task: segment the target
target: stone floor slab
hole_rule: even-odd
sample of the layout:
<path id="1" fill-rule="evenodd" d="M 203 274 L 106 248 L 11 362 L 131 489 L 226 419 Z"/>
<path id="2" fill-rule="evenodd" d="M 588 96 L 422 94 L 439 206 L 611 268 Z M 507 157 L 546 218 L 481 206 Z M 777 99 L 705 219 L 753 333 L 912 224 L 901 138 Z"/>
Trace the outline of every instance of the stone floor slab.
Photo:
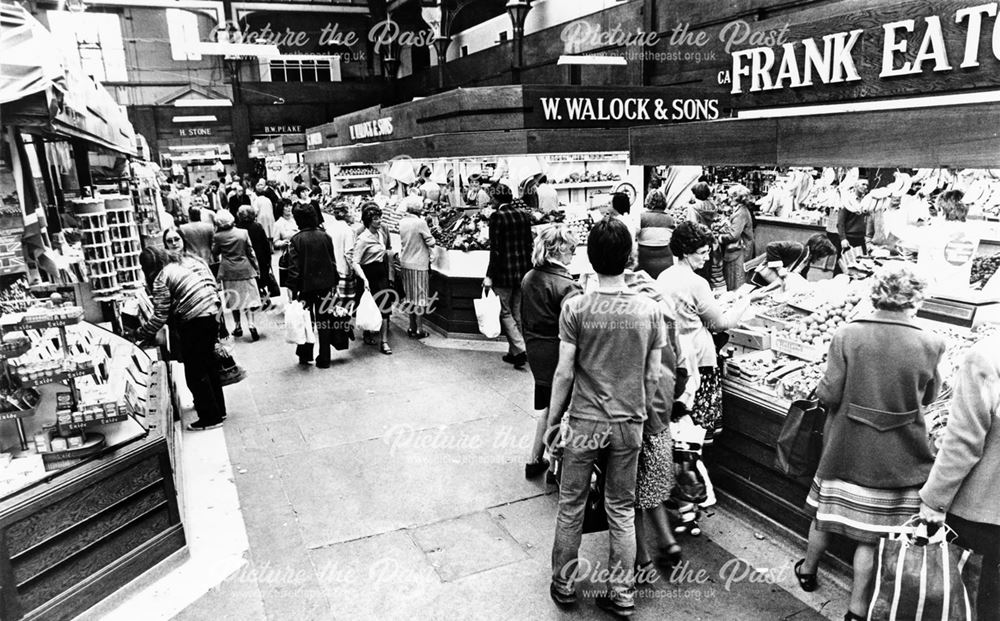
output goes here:
<path id="1" fill-rule="evenodd" d="M 351 619 L 373 620 L 417 618 L 412 616 L 413 611 L 425 606 L 438 596 L 442 583 L 422 552 L 404 530 L 315 549 L 308 552 L 317 570 L 317 580 L 338 616 Z"/>
<path id="2" fill-rule="evenodd" d="M 484 511 L 412 529 L 409 534 L 427 556 L 428 560 L 444 582 L 451 582 L 463 577 L 527 559 L 527 555 L 520 545 Z"/>

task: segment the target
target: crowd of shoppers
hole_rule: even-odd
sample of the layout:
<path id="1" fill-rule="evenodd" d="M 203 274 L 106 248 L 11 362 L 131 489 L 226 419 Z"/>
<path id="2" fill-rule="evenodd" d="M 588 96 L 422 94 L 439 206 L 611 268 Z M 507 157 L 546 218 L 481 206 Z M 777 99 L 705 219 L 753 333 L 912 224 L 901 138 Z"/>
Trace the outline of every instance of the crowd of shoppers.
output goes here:
<path id="1" fill-rule="evenodd" d="M 520 369 L 528 363 L 534 380 L 535 433 L 524 472 L 529 478 L 546 474 L 559 459 L 559 503 L 552 557 L 551 598 L 562 607 L 576 604 L 575 578 L 586 503 L 596 465 L 603 471 L 610 554 L 609 590 L 596 605 L 623 617 L 635 611 L 635 578 L 654 565 L 673 566 L 682 558 L 666 509 L 676 482 L 671 424 L 686 415 L 704 430 L 707 446 L 722 429 L 722 391 L 715 334 L 734 328 L 756 295 L 740 297 L 724 311 L 712 291 L 743 286 L 746 264 L 756 252 L 749 190 L 737 187 L 729 196 L 732 212 L 722 214 L 707 183 L 696 183 L 688 221 L 675 222 L 662 192 L 651 192 L 636 231 L 630 226 L 628 197 L 616 195 L 607 218 L 595 224 L 586 242 L 594 286 L 579 282 L 569 270 L 580 242 L 565 224 L 552 224 L 533 233 L 530 214 L 506 185 L 476 183 L 469 197 L 478 206 L 494 208 L 489 217 L 490 255 L 484 286 L 498 294 L 509 353 L 502 359 Z M 892 267 L 874 277 L 870 300 L 876 312 L 845 324 L 835 333 L 817 396 L 829 411 L 822 457 L 806 501 L 813 518 L 805 557 L 793 566 L 800 587 L 815 591 L 821 559 L 834 534 L 854 540 L 853 584 L 845 620 L 865 619 L 874 586 L 875 544 L 916 514 L 929 523 L 947 523 L 958 535 L 957 542 L 984 555 L 978 598 L 979 619 L 1000 619 L 1000 515 L 991 499 L 991 484 L 1000 473 L 1000 448 L 992 423 L 1000 405 L 1000 336 L 974 346 L 959 370 L 948 428 L 936 460 L 930 449 L 922 410 L 938 396 L 944 342 L 913 321 L 928 286 L 910 267 Z M 137 332 L 146 339 L 169 324 L 199 416 L 190 429 L 215 428 L 226 416 L 225 401 L 212 359 L 222 309 L 232 312 L 237 337 L 245 319 L 252 339 L 259 339 L 253 314 L 276 289 L 270 270 L 272 252 L 280 253 L 279 284 L 305 305 L 317 327 L 317 343 L 297 347 L 298 362 L 328 368 L 340 317 L 333 310 L 354 304 L 363 289 L 375 293 L 403 287 L 410 312 L 408 337 L 426 338 L 422 318 L 431 297 L 428 269 L 435 241 L 424 211 L 431 188 L 410 193 L 401 222 L 398 267 L 381 207 L 372 201 L 361 206 L 361 228 L 354 230 L 346 204 L 333 204 L 334 219 L 325 225 L 310 192 L 298 187 L 288 198 L 259 182 L 251 195 L 235 184 L 224 197 L 218 187 L 194 192 L 185 222 L 164 232 L 162 249 L 148 248 L 140 258 L 154 298 L 155 313 Z M 862 243 L 864 182 L 845 190 L 836 237 L 817 234 L 805 241 L 768 243 L 756 284 L 765 285 L 794 273 L 806 276 L 812 263 Z M 382 305 L 382 327 L 364 339 L 388 356 L 390 305 Z"/>

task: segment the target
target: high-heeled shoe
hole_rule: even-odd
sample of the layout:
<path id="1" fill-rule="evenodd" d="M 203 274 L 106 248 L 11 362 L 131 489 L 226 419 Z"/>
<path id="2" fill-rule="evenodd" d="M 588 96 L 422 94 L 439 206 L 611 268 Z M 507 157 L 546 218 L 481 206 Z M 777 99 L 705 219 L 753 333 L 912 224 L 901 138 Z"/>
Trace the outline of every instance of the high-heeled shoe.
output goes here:
<path id="1" fill-rule="evenodd" d="M 232 336 L 236 338 L 242 337 L 243 336 L 243 332 L 242 327 L 236 327 L 232 332 Z"/>
<path id="2" fill-rule="evenodd" d="M 662 567 L 663 566 L 671 569 L 679 565 L 682 559 L 682 548 L 677 542 L 662 549 L 661 552 L 659 561 Z"/>
<path id="3" fill-rule="evenodd" d="M 252 342 L 255 342 L 259 341 L 260 337 L 258 332 L 256 328 L 250 328 L 249 331 L 251 338 Z"/>

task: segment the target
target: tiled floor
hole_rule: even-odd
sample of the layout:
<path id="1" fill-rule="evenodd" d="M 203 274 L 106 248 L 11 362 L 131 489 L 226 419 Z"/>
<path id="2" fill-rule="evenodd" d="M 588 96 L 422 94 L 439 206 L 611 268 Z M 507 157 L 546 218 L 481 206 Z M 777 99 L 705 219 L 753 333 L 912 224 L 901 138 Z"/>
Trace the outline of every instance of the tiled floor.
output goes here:
<path id="1" fill-rule="evenodd" d="M 223 429 L 249 542 L 247 564 L 175 617 L 184 621 L 346 619 L 600 619 L 606 616 L 585 598 L 574 613 L 560 612 L 548 598 L 549 561 L 555 513 L 555 495 L 543 483 L 524 480 L 522 466 L 534 428 L 530 373 L 514 370 L 500 361 L 501 348 L 485 342 L 468 351 L 410 341 L 396 332 L 391 357 L 356 342 L 326 370 L 300 366 L 277 328 L 266 328 L 260 343 L 238 342 L 234 354 L 250 378 L 227 389 L 230 417 Z M 777 585 L 744 579 L 727 586 L 724 567 L 733 568 L 734 557 L 707 536 L 683 541 L 691 575 L 665 577 L 640 589 L 639 618 L 755 620 L 826 618 L 815 611 L 838 594 L 801 601 L 784 588 L 795 589 L 789 573 Z M 706 533 L 744 529 L 743 537 L 753 539 L 749 530 L 721 508 L 705 522 Z M 607 554 L 607 534 L 586 535 L 581 555 L 590 561 L 603 562 Z M 692 577 L 700 570 L 708 577 L 701 582 Z M 793 557 L 781 557 L 789 572 Z"/>

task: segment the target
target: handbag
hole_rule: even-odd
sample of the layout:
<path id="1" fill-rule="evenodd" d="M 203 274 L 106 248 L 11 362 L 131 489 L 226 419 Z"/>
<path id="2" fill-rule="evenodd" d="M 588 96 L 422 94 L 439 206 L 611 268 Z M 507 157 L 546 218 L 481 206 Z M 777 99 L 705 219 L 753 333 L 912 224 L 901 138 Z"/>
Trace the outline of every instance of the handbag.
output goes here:
<path id="1" fill-rule="evenodd" d="M 918 522 L 920 517 L 915 516 L 905 523 L 902 532 L 880 539 L 877 554 L 875 588 L 867 616 L 868 621 L 907 621 L 915 619 L 927 619 L 957 621 L 974 621 L 971 598 L 965 584 L 965 573 L 971 552 L 953 544 L 955 533 L 946 525 L 941 525 L 933 535 L 927 536 L 926 525 Z"/>
<path id="2" fill-rule="evenodd" d="M 789 408 L 777 442 L 775 467 L 787 476 L 796 477 L 812 477 L 818 468 L 822 451 L 823 432 L 826 416 L 825 410 L 815 398 L 815 390 L 807 398 L 793 401 Z"/>
<path id="3" fill-rule="evenodd" d="M 217 342 L 215 346 L 214 353 L 215 360 L 218 370 L 221 385 L 225 386 L 237 383 L 248 377 L 246 371 L 236 363 L 230 351 L 223 345 Z"/>

